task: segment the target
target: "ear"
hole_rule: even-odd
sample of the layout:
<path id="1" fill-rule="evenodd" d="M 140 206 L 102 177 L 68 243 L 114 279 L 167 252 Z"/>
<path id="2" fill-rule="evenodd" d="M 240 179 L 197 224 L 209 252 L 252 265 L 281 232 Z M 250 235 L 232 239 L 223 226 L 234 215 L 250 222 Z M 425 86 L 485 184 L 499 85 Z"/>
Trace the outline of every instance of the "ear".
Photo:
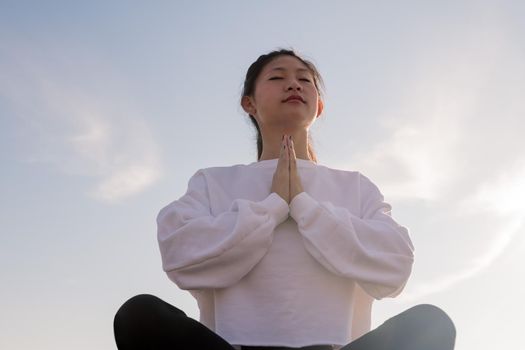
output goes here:
<path id="1" fill-rule="evenodd" d="M 249 114 L 254 115 L 256 114 L 256 110 L 252 97 L 248 96 L 243 96 L 241 100 L 241 104 L 245 112 Z"/>
<path id="2" fill-rule="evenodd" d="M 319 98 L 318 103 L 318 108 L 316 117 L 319 117 L 321 114 L 324 108 L 324 104 L 323 100 Z"/>

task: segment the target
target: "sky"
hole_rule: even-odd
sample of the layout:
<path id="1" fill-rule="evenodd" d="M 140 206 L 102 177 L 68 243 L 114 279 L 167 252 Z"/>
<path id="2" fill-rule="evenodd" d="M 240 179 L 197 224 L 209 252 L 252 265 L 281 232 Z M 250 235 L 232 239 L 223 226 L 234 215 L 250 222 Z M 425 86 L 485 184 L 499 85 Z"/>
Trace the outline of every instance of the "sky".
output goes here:
<path id="1" fill-rule="evenodd" d="M 525 3 L 521 1 L 178 1 L 83 1 L 0 1 L 0 9 L 0 269 L 0 349 L 114 349 L 113 318 L 120 305 L 135 294 L 152 293 L 198 319 L 198 307 L 189 293 L 178 289 L 163 273 L 156 235 L 156 216 L 161 208 L 184 194 L 189 177 L 201 168 L 256 162 L 255 133 L 239 103 L 243 78 L 249 65 L 260 55 L 277 48 L 292 48 L 315 64 L 325 80 L 325 111 L 309 130 L 320 165 L 361 172 L 375 182 L 392 208 L 392 217 L 409 229 L 416 250 L 414 270 L 402 295 L 374 302 L 373 327 L 413 305 L 427 303 L 439 306 L 451 316 L 457 328 L 456 350 L 519 349 L 523 343 L 525 279 L 525 100 Z"/>

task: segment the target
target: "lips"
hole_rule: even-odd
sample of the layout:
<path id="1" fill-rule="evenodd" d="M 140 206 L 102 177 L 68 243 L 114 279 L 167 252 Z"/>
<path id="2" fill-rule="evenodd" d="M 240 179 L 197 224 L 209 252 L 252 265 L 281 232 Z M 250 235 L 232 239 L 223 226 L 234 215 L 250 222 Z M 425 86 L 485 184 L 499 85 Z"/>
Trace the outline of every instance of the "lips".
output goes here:
<path id="1" fill-rule="evenodd" d="M 287 102 L 293 100 L 297 100 L 302 102 L 305 103 L 305 101 L 301 96 L 297 95 L 292 95 L 290 96 L 283 101 L 283 102 Z"/>

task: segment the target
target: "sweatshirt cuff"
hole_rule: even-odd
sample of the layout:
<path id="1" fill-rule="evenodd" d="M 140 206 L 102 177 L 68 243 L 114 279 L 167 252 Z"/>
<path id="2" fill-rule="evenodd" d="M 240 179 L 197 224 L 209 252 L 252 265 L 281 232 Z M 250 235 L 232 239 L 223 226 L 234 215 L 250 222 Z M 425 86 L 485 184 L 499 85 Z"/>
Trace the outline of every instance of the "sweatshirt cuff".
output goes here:
<path id="1" fill-rule="evenodd" d="M 313 198 L 306 192 L 303 191 L 295 196 L 292 200 L 290 204 L 290 216 L 297 222 L 299 222 L 300 215 L 306 212 L 308 208 L 314 207 L 318 202 Z"/>
<path id="2" fill-rule="evenodd" d="M 288 203 L 280 196 L 276 192 L 271 192 L 269 196 L 260 202 L 268 211 L 269 215 L 274 219 L 277 226 L 283 222 L 288 219 L 290 210 Z"/>

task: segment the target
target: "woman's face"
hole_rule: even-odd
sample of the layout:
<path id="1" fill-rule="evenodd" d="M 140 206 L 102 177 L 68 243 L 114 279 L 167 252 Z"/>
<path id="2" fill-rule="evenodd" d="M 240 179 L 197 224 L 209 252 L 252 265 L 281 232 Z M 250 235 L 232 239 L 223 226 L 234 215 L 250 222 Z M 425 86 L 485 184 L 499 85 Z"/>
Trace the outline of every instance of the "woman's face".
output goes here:
<path id="1" fill-rule="evenodd" d="M 269 62 L 260 73 L 255 83 L 254 96 L 249 97 L 248 105 L 243 104 L 248 113 L 252 114 L 260 124 L 278 126 L 292 127 L 301 126 L 307 128 L 322 111 L 322 102 L 319 97 L 312 73 L 308 69 L 299 59 L 288 55 L 281 55 Z M 286 100 L 291 96 L 298 96 L 301 100 L 295 99 Z"/>

